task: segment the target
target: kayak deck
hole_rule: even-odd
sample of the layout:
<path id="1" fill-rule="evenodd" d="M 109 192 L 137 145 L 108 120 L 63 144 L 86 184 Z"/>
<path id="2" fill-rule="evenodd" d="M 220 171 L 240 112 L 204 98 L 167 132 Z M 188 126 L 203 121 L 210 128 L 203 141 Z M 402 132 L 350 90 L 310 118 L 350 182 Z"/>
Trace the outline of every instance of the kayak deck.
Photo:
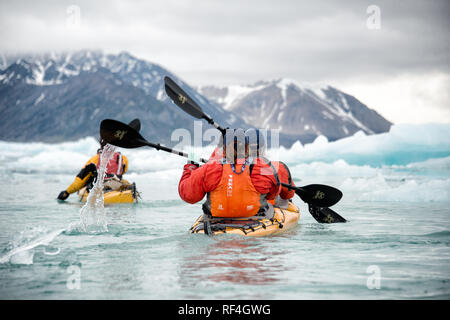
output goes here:
<path id="1" fill-rule="evenodd" d="M 297 225 L 300 215 L 299 208 L 292 203 L 290 203 L 288 209 L 282 209 L 274 206 L 274 216 L 270 219 L 257 219 L 239 218 L 235 219 L 225 218 L 221 219 L 217 218 L 210 220 L 209 226 L 203 222 L 203 214 L 198 218 L 190 229 L 190 233 L 196 233 L 205 234 L 205 228 L 207 228 L 207 234 L 212 234 L 217 235 L 226 233 L 227 234 L 234 234 L 257 237 L 280 234 L 288 230 Z"/>
<path id="2" fill-rule="evenodd" d="M 139 197 L 139 193 L 136 189 L 134 182 L 130 188 L 122 190 L 112 190 L 104 191 L 104 204 L 109 204 L 130 203 L 137 203 L 137 198 Z M 80 202 L 86 202 L 88 197 L 89 193 L 85 187 L 79 191 L 78 197 Z"/>

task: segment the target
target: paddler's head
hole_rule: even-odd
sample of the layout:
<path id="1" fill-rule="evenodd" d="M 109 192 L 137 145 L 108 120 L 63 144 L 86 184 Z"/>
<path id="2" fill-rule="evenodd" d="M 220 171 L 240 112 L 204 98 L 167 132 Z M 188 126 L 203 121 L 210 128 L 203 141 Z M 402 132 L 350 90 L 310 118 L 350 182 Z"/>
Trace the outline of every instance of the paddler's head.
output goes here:
<path id="1" fill-rule="evenodd" d="M 266 142 L 267 138 L 263 131 L 259 129 L 251 128 L 252 129 L 248 129 L 245 133 L 247 138 L 249 142 L 249 156 L 253 158 L 256 158 L 265 156 L 266 150 Z"/>
<path id="2" fill-rule="evenodd" d="M 223 153 L 228 163 L 239 164 L 243 164 L 248 156 L 249 148 L 248 144 L 248 140 L 243 129 L 226 129 L 226 133 L 223 136 Z"/>

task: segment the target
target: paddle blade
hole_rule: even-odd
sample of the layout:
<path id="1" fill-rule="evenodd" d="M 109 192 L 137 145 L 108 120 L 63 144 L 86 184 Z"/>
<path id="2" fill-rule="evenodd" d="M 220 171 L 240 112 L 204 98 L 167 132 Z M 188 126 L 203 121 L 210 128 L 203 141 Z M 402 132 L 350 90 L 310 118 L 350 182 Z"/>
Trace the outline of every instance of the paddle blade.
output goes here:
<path id="1" fill-rule="evenodd" d="M 167 94 L 175 104 L 179 107 L 184 111 L 194 117 L 198 119 L 202 119 L 205 115 L 203 111 L 197 103 L 182 89 L 170 78 L 166 76 L 164 79 L 165 85 L 165 90 Z"/>
<path id="2" fill-rule="evenodd" d="M 305 202 L 312 205 L 320 207 L 329 207 L 335 204 L 341 199 L 343 195 L 341 191 L 333 187 L 325 185 L 317 184 L 313 184 L 302 187 L 295 187 L 288 184 L 282 183 L 283 186 L 290 189 L 294 189 L 296 194 Z"/>
<path id="3" fill-rule="evenodd" d="M 348 221 L 331 209 L 329 208 L 323 208 L 314 206 L 310 204 L 309 205 L 309 211 L 316 221 L 320 223 L 344 223 Z"/>
<path id="4" fill-rule="evenodd" d="M 136 148 L 144 146 L 149 143 L 134 129 L 128 125 L 118 121 L 110 119 L 106 119 L 101 122 L 100 129 L 100 135 L 103 140 L 112 145 L 124 148 Z"/>
<path id="5" fill-rule="evenodd" d="M 141 128 L 141 124 L 139 119 L 137 118 L 133 120 L 128 124 L 128 125 L 132 128 L 138 132 L 139 132 Z"/>
<path id="6" fill-rule="evenodd" d="M 341 191 L 333 187 L 325 185 L 317 184 L 312 184 L 297 189 L 296 192 L 304 202 L 320 207 L 330 207 L 339 202 L 343 195 Z"/>

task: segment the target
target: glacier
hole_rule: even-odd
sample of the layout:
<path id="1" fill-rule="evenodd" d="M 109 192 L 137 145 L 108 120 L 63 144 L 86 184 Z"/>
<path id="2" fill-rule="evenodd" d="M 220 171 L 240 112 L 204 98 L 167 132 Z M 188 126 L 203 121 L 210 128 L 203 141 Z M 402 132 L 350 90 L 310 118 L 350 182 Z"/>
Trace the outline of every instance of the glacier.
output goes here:
<path id="1" fill-rule="evenodd" d="M 312 143 L 304 145 L 297 141 L 289 150 L 283 147 L 269 150 L 268 157 L 272 160 L 280 160 L 289 165 L 296 185 L 305 185 L 311 183 L 324 183 L 339 187 L 344 193 L 343 201 L 427 201 L 450 202 L 450 124 L 399 124 L 393 126 L 388 133 L 369 135 L 359 132 L 350 137 L 331 142 L 321 135 Z M 40 143 L 17 143 L 0 141 L 0 176 L 6 179 L 19 175 L 51 175 L 57 177 L 67 177 L 64 181 L 70 182 L 89 158 L 96 153 L 98 146 L 97 138 L 87 137 L 77 141 L 54 144 Z M 137 182 L 137 186 L 145 189 L 147 184 L 161 183 L 158 187 L 169 190 L 167 197 L 177 199 L 176 186 L 181 174 L 182 167 L 186 162 L 184 158 L 149 148 L 129 149 L 118 149 L 129 158 L 130 167 L 126 178 Z M 196 158 L 209 157 L 214 147 L 210 146 L 201 149 L 189 148 L 183 149 Z M 148 188 L 155 192 L 149 184 Z"/>

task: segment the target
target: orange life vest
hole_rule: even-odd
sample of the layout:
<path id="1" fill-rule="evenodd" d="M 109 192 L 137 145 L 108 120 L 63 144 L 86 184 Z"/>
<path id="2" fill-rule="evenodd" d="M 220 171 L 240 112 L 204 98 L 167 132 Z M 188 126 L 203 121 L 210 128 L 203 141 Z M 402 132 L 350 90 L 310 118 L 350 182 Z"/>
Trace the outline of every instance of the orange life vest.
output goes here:
<path id="1" fill-rule="evenodd" d="M 223 166 L 222 177 L 216 189 L 210 192 L 209 196 L 210 202 L 210 211 L 212 216 L 219 217 L 234 217 L 232 218 L 254 216 L 259 212 L 261 205 L 260 201 L 261 195 L 254 187 L 250 177 L 250 173 L 248 163 L 242 164 L 241 165 L 237 164 L 234 171 L 232 165 L 226 162 Z"/>
<path id="2" fill-rule="evenodd" d="M 106 170 L 106 174 L 105 178 L 110 177 L 114 175 L 116 175 L 119 177 L 121 177 L 123 173 L 124 168 L 122 154 L 121 156 L 120 152 L 115 152 L 113 156 L 108 163 Z M 98 157 L 97 165 L 97 169 L 99 169 L 101 156 Z"/>

